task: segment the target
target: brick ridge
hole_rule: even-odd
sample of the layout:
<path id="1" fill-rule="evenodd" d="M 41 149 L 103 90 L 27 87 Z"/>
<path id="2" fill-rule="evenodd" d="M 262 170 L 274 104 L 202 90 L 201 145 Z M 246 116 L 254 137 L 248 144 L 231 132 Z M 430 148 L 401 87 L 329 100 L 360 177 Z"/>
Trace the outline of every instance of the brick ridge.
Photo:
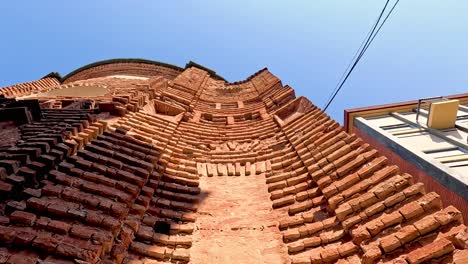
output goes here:
<path id="1" fill-rule="evenodd" d="M 325 175 L 329 175 L 333 170 L 335 175 L 337 171 L 338 173 L 337 177 L 340 173 L 344 174 L 338 178 L 345 178 L 353 174 L 349 174 L 348 171 L 356 171 L 352 167 L 346 168 L 344 173 L 343 169 L 347 166 L 354 166 L 356 168 L 361 168 L 361 164 L 365 163 L 370 164 L 375 160 L 375 154 L 365 156 L 368 154 L 359 154 L 364 156 L 363 162 L 358 162 L 355 158 L 356 165 L 348 164 L 338 165 L 332 166 L 336 159 L 330 155 L 334 155 L 342 159 L 347 156 L 345 152 L 343 146 L 341 149 L 337 150 L 333 153 L 326 156 L 319 154 L 324 152 L 322 150 L 317 152 L 318 156 L 316 156 L 315 161 L 316 164 L 318 163 L 320 165 L 313 165 L 316 168 L 310 167 L 308 169 L 311 174 L 313 179 L 318 182 L 318 189 L 323 193 L 327 200 L 330 198 L 336 198 L 336 190 L 333 195 L 330 191 L 333 189 L 323 189 L 331 185 L 329 185 L 323 181 Z M 349 209 L 345 209 L 344 204 L 341 204 L 334 212 L 336 213 L 336 217 L 338 217 L 338 223 L 340 227 L 343 223 L 347 223 L 345 229 L 344 229 L 344 234 L 351 235 L 352 239 L 347 243 L 352 243 L 354 249 L 348 254 L 362 254 L 361 261 L 367 262 L 368 261 L 375 261 L 383 255 L 388 251 L 391 251 L 398 247 L 398 245 L 390 244 L 392 248 L 387 248 L 387 243 L 391 243 L 389 239 L 391 237 L 385 238 L 387 240 L 382 240 L 381 244 L 377 247 L 371 248 L 373 249 L 360 246 L 360 242 L 355 241 L 361 241 L 362 238 L 358 239 L 357 235 L 358 235 L 357 231 L 355 233 L 354 230 L 360 230 L 360 229 L 353 228 L 353 232 L 348 232 L 351 231 L 349 224 L 348 225 L 347 221 L 341 222 L 344 220 L 348 220 L 346 216 L 343 215 L 344 210 L 349 210 L 352 208 L 347 205 Z M 279 226 L 283 226 L 284 233 L 284 237 L 285 241 L 289 241 L 289 252 L 294 254 L 292 259 L 293 263 L 306 263 L 310 261 L 313 263 L 316 263 L 313 261 L 330 261 L 323 258 L 328 258 L 337 260 L 339 258 L 349 256 L 336 252 L 337 255 L 327 255 L 332 253 L 327 251 L 322 251 L 321 260 L 319 255 L 319 258 L 314 260 L 315 256 L 314 258 L 311 254 L 311 260 L 305 260 L 308 258 L 302 255 L 295 257 L 296 252 L 300 252 L 304 250 L 305 247 L 303 243 L 307 245 L 320 245 L 320 243 L 324 243 L 325 238 L 320 235 L 320 239 L 318 239 L 318 242 L 313 242 L 311 239 L 315 237 L 310 238 L 306 238 L 306 240 L 302 239 L 302 232 L 301 228 L 297 229 L 295 228 L 291 229 L 287 229 L 288 224 L 285 222 Z M 423 218 L 418 221 L 414 222 L 417 228 L 433 228 L 423 232 L 429 232 L 438 226 L 426 227 L 427 223 L 423 221 L 429 221 L 430 217 L 432 217 L 437 214 L 431 213 L 431 210 L 435 210 L 432 208 L 441 208 L 441 204 L 440 197 L 438 198 L 437 194 L 433 193 L 424 196 L 420 199 L 436 199 L 434 200 L 424 200 L 424 203 L 436 203 L 432 206 L 436 207 L 428 207 L 428 212 L 425 218 Z M 439 224 L 454 223 L 459 223 L 455 226 L 458 230 L 462 230 L 466 227 L 463 224 L 463 220 L 461 219 L 461 215 L 459 211 L 454 208 L 449 206 L 445 209 L 439 212 L 440 217 L 442 217 L 444 210 L 449 210 L 446 212 L 453 212 L 450 214 L 454 214 L 450 219 L 454 220 L 444 220 L 449 222 L 439 222 Z M 298 153 L 307 154 L 307 152 L 301 151 L 301 149 L 304 149 L 305 145 L 301 143 L 299 145 L 296 143 L 301 141 L 297 140 L 291 140 L 291 139 L 286 132 L 286 136 L 292 145 L 295 149 L 299 156 L 303 156 Z M 344 132 L 342 127 L 339 126 L 326 132 L 322 137 L 334 131 L 338 131 L 344 135 L 350 136 Z M 412 185 L 416 187 L 415 191 L 411 191 L 413 194 L 417 189 L 417 192 L 424 193 L 424 189 L 423 184 Z M 359 144 L 353 147 L 351 142 L 344 142 L 344 146 L 350 146 L 351 148 L 360 149 Z M 389 204 L 386 206 L 393 206 L 391 205 L 397 203 L 402 200 L 400 196 L 400 198 L 395 197 L 394 199 L 400 199 L 390 203 L 391 200 L 389 200 Z M 421 251 L 417 251 L 418 254 L 422 254 L 426 260 L 434 256 L 428 256 L 429 253 L 418 253 Z M 411 254 L 407 256 L 406 260 L 413 264 L 414 260 Z M 402 211 L 403 219 L 411 218 L 411 215 L 406 216 L 405 213 L 407 211 Z M 300 209 L 307 204 L 298 204 L 299 213 L 304 209 Z M 454 233 L 450 233 L 452 234 L 445 236 L 453 241 Z M 406 184 L 410 184 L 411 182 L 411 177 L 412 176 L 408 175 Z M 389 165 L 384 165 L 378 170 L 384 170 L 385 168 L 389 168 Z M 295 206 L 292 212 L 291 210 L 293 207 L 290 207 L 289 212 L 295 214 L 296 207 Z M 323 143 L 317 143 L 313 148 L 317 149 Z M 310 164 L 310 162 L 305 160 L 301 157 L 302 162 L 305 164 Z M 301 122 L 301 117 L 294 122 L 296 125 Z M 360 201 L 363 199 L 370 199 L 368 198 L 358 197 L 354 198 Z M 358 171 L 357 174 L 362 174 L 364 177 L 364 171 Z M 431 194 L 433 198 L 424 198 Z M 316 137 L 313 141 L 317 141 L 320 139 Z M 310 204 L 309 207 L 314 207 L 314 204 Z M 373 235 L 363 238 L 365 239 L 369 238 Z M 298 221 L 294 219 L 292 223 L 296 222 Z M 284 129 L 288 127 L 287 126 L 280 128 Z M 408 228 L 414 225 L 409 224 Z M 409 206 L 413 204 L 411 203 L 406 205 Z M 343 230 L 342 227 L 337 230 Z M 309 231 L 309 234 L 312 234 L 312 231 Z M 310 243 L 319 243 L 317 244 L 308 244 Z M 348 150 L 349 154 L 353 153 Z M 296 147 L 300 145 L 300 149 Z M 334 183 L 334 181 L 330 181 L 328 182 Z M 420 230 L 419 233 L 424 234 Z M 448 242 L 452 247 L 452 243 Z M 316 174 L 321 171 L 324 171 L 318 174 Z M 448 218 L 448 215 L 443 216 Z M 403 186 L 398 188 L 404 187 L 405 185 L 401 185 Z M 280 203 L 284 204 L 281 200 Z M 379 215 L 378 211 L 375 212 Z M 326 129 L 323 126 L 322 129 Z M 336 152 L 340 150 L 342 152 Z M 425 208 L 423 212 L 427 210 Z M 409 214 L 412 211 L 408 211 Z M 290 242 L 292 241 L 298 241 L 296 242 Z M 330 251 L 331 249 L 325 249 Z M 378 218 L 372 218 L 375 219 L 380 219 Z M 314 227 L 311 226 L 311 228 L 316 228 Z M 358 143 L 362 145 L 363 147 L 362 143 Z M 378 209 L 376 207 L 374 210 Z M 352 220 L 355 222 L 357 220 Z M 341 169 L 343 172 L 340 172 Z M 401 178 L 402 180 L 405 178 Z M 343 232 L 343 231 L 339 231 L 339 232 Z M 401 241 L 397 243 L 401 243 Z M 336 153 L 337 155 L 333 154 Z M 301 238 L 300 240 L 297 239 Z M 413 240 L 414 238 L 410 239 Z M 412 188 L 408 187 L 406 188 Z M 454 221 L 456 222 L 450 222 Z M 339 133 L 334 133 L 337 134 Z M 411 185 L 406 185 L 407 186 Z M 326 224 L 321 224 L 324 225 Z M 371 231 L 374 232 L 376 231 Z M 338 234 L 333 234 L 336 235 Z"/>

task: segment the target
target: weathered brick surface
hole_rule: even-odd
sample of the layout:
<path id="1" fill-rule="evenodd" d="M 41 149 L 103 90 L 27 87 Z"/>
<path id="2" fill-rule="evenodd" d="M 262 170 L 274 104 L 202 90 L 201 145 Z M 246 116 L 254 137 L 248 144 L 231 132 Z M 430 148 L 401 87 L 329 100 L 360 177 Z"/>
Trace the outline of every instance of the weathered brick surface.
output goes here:
<path id="1" fill-rule="evenodd" d="M 446 207 L 437 193 L 425 193 L 424 185 L 415 182 L 412 176 L 404 173 L 355 135 L 349 135 L 323 112 L 303 97 L 295 98 L 293 90 L 264 68 L 242 82 L 228 83 L 214 78 L 214 73 L 197 67 L 182 70 L 167 66 L 140 62 L 117 62 L 95 65 L 70 75 L 62 85 L 53 77 L 1 89 L 0 93 L 10 97 L 73 87 L 98 87 L 107 89 L 103 95 L 86 97 L 41 95 L 37 97 L 42 108 L 42 119 L 20 127 L 20 139 L 15 146 L 0 152 L 0 200 L 6 204 L 0 207 L 0 263 L 68 263 L 73 260 L 89 263 L 149 263 L 172 262 L 211 263 L 213 259 L 225 263 L 287 263 L 289 258 L 292 263 L 421 263 L 427 261 L 464 261 L 467 245 L 466 232 L 460 212 L 452 206 Z M 219 186 L 211 186 L 209 181 L 223 183 Z"/>

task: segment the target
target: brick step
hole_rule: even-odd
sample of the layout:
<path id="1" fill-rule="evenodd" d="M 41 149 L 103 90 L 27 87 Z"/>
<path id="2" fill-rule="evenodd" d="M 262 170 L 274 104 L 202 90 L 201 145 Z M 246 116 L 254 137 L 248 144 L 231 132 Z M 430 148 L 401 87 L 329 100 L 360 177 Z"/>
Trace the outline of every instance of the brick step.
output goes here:
<path id="1" fill-rule="evenodd" d="M 167 128 L 170 129 L 175 129 L 176 125 L 174 123 L 167 120 L 159 117 L 157 116 L 146 114 L 141 112 L 132 113 L 131 116 L 133 116 L 142 120 L 144 120 L 148 123 L 154 126 Z"/>
<path id="2" fill-rule="evenodd" d="M 106 244 L 111 243 L 104 240 L 106 238 L 96 233 L 90 233 L 94 237 L 97 244 L 93 243 L 88 239 L 83 239 L 69 235 L 65 235 L 48 232 L 43 230 L 37 231 L 31 228 L 7 226 L 9 227 L 0 226 L 0 233 L 8 233 L 8 237 L 15 238 L 15 245 L 22 245 L 19 247 L 14 247 L 9 249 L 5 248 L 0 248 L 2 256 L 2 260 L 8 260 L 8 263 L 41 263 L 40 256 L 37 252 L 48 255 L 44 261 L 52 261 L 72 258 L 81 261 L 88 263 L 97 263 L 101 256 L 108 250 Z M 75 234 L 81 234 L 82 237 L 85 233 L 74 226 L 69 230 Z M 14 241 L 2 240 L 5 244 Z M 33 248 L 36 251 L 28 251 Z M 42 221 L 40 217 L 37 221 Z M 65 261 L 59 263 L 69 263 Z M 51 222 L 55 224 L 57 222 Z"/>
<path id="3" fill-rule="evenodd" d="M 31 187 L 37 185 L 44 177 L 44 173 L 38 173 L 35 168 L 31 168 L 32 164 L 29 164 L 29 166 L 24 166 L 20 168 L 16 174 L 18 176 L 20 176 L 24 178 L 25 182 L 24 181 L 25 187 Z"/>
<path id="4" fill-rule="evenodd" d="M 319 195 L 311 199 L 308 199 L 304 201 L 296 201 L 290 205 L 288 207 L 288 214 L 291 216 L 295 215 L 299 213 L 305 212 L 315 207 L 325 207 L 327 206 L 327 202 L 326 198 L 322 195 L 317 194 Z"/>
<path id="5" fill-rule="evenodd" d="M 60 180 L 56 180 L 59 184 L 53 185 L 45 185 L 42 189 L 42 197 L 50 196 L 55 197 L 60 197 L 65 200 L 75 202 L 110 213 L 117 217 L 123 217 L 128 214 L 129 206 L 133 205 L 133 200 L 128 200 L 118 202 L 114 201 L 125 194 L 114 189 L 116 193 L 109 193 L 110 189 L 107 192 L 102 186 L 85 183 L 77 188 L 73 187 L 77 185 L 67 185 L 63 176 Z"/>
<path id="6" fill-rule="evenodd" d="M 158 230 L 158 224 L 162 225 L 162 223 L 155 223 L 157 224 L 153 227 L 145 224 L 141 224 L 136 235 L 137 240 L 141 242 L 149 242 L 154 244 L 167 246 L 170 247 L 177 247 L 190 248 L 192 245 L 192 241 L 191 236 L 186 235 L 182 234 L 169 235 L 156 232 L 155 230 Z"/>
<path id="7" fill-rule="evenodd" d="M 199 184 L 198 180 L 187 179 L 187 178 L 177 176 L 169 175 L 165 173 L 164 173 L 161 178 L 161 181 L 168 183 L 172 183 L 180 185 L 185 185 L 191 187 L 198 187 L 199 185 Z"/>
<path id="8" fill-rule="evenodd" d="M 82 170 L 76 167 L 72 164 L 67 162 L 61 162 L 58 167 L 59 171 L 68 175 L 81 178 L 94 183 L 101 184 L 126 192 L 133 195 L 135 194 L 138 187 L 132 183 L 122 180 L 126 178 L 114 177 L 108 177 L 112 174 L 106 172 L 106 175 L 101 174 L 96 171 L 91 169 L 87 171 Z M 138 183 L 142 181 L 138 178 Z"/>
<path id="9" fill-rule="evenodd" d="M 367 189 L 371 188 L 376 185 L 385 180 L 393 177 L 399 173 L 398 167 L 394 166 L 387 166 L 377 171 L 361 180 L 359 176 L 351 174 L 347 176 L 348 180 L 352 181 L 353 183 L 348 185 L 348 187 L 337 193 L 329 198 L 329 202 L 330 206 L 334 209 L 341 203 L 348 200 L 352 197 L 362 193 L 365 193 Z M 325 191 L 328 189 L 324 188 L 323 190 Z"/>
<path id="10" fill-rule="evenodd" d="M 63 126 L 61 127 L 54 127 L 52 128 L 48 126 L 46 126 L 39 128 L 40 127 L 32 128 L 25 128 L 21 129 L 21 136 L 24 138 L 28 136 L 33 136 L 37 134 L 59 134 L 65 132 L 63 131 L 67 131 L 66 129 L 68 125 L 69 124 L 63 124 Z"/>
<path id="11" fill-rule="evenodd" d="M 301 202 L 310 199 L 312 199 L 316 197 L 321 194 L 320 191 L 316 185 L 312 180 L 306 180 L 308 181 L 301 182 L 295 185 L 281 189 L 272 191 L 270 195 L 270 199 L 272 200 L 276 200 L 277 199 L 282 198 L 288 195 L 295 195 L 295 197 L 296 201 Z"/>
<path id="12" fill-rule="evenodd" d="M 46 134 L 44 137 L 38 134 L 33 136 L 27 137 L 23 137 L 22 139 L 27 141 L 36 143 L 37 142 L 43 142 L 48 144 L 50 148 L 51 147 L 52 147 L 58 143 L 62 143 L 64 141 L 58 142 L 57 138 L 47 136 L 50 134 Z"/>
<path id="13" fill-rule="evenodd" d="M 386 166 L 388 162 L 387 158 L 382 156 L 374 159 L 365 164 L 365 166 L 361 167 L 357 171 L 346 176 L 336 180 L 331 184 L 323 189 L 323 193 L 329 198 L 351 187 L 361 181 L 370 178 L 373 174 L 382 169 Z"/>
<path id="14" fill-rule="evenodd" d="M 351 242 L 335 242 L 322 246 L 318 246 L 314 247 L 304 248 L 300 254 L 291 256 L 291 264 L 300 264 L 323 263 L 361 263 L 360 248 Z M 316 244 L 312 241 L 309 241 L 310 244 Z"/>
<path id="15" fill-rule="evenodd" d="M 335 231 L 344 229 L 341 226 L 335 216 L 330 216 L 320 221 L 315 221 L 299 226 L 287 229 L 283 231 L 283 241 L 288 243 L 312 237 L 319 237 L 321 234 L 331 230 Z"/>
<path id="16" fill-rule="evenodd" d="M 161 142 L 166 143 L 170 140 L 169 131 L 167 133 L 166 131 L 162 132 L 155 130 L 151 127 L 146 127 L 141 125 L 141 123 L 136 120 L 129 119 L 127 120 L 121 120 L 120 125 L 130 126 L 133 130 L 134 129 L 138 130 L 138 133 L 151 138 L 156 139 Z"/>
<path id="17" fill-rule="evenodd" d="M 306 225 L 311 223 L 320 222 L 324 220 L 334 216 L 334 214 L 330 212 L 327 208 L 321 207 L 314 207 L 305 212 L 291 216 L 287 216 L 280 220 L 279 225 L 279 230 L 285 230 L 289 228 L 298 228 L 305 224 Z"/>
<path id="18" fill-rule="evenodd" d="M 82 132 L 85 128 L 82 123 L 69 123 L 57 122 L 53 123 L 49 122 L 50 123 L 42 123 L 39 125 L 31 125 L 27 127 L 21 127 L 21 130 L 24 135 L 31 135 L 34 133 L 42 133 L 46 132 L 51 133 L 62 133 L 65 131 L 71 132 L 74 136 L 75 135 L 80 132 Z"/>
<path id="19" fill-rule="evenodd" d="M 140 113 L 136 113 L 135 115 L 130 116 L 124 120 L 127 120 L 138 123 L 145 126 L 150 127 L 155 131 L 162 133 L 165 131 L 169 130 L 173 130 L 176 126 L 174 124 L 167 121 L 168 120 L 161 121 L 164 119 L 151 119 L 146 116 L 144 116 Z"/>
<path id="20" fill-rule="evenodd" d="M 290 175 L 292 174 L 285 174 L 290 176 L 283 176 L 289 178 L 285 179 L 273 183 L 267 184 L 268 188 L 268 192 L 272 192 L 276 190 L 281 190 L 285 188 L 294 186 L 310 180 L 310 175 L 306 172 L 298 175 L 292 176 Z"/>
<path id="21" fill-rule="evenodd" d="M 97 112 L 98 108 L 90 109 L 64 109 L 58 110 L 46 109 L 48 108 L 41 110 L 45 113 L 68 113 L 75 114 L 73 113 L 84 114 L 92 114 Z"/>
<path id="22" fill-rule="evenodd" d="M 141 160 L 122 154 L 116 152 L 112 152 L 111 155 L 105 155 L 97 153 L 85 149 L 77 151 L 77 156 L 83 159 L 103 165 L 107 166 L 111 166 L 118 169 L 123 169 L 129 171 L 134 172 L 139 175 L 145 175 L 151 173 L 154 167 L 151 163 Z M 94 148 L 87 148 L 94 151 Z"/>
<path id="23" fill-rule="evenodd" d="M 130 136 L 121 134 L 122 133 L 114 132 L 107 131 L 103 133 L 102 137 L 97 137 L 100 139 L 105 139 L 110 142 L 116 145 L 123 146 L 131 149 L 138 150 L 145 149 L 148 153 L 151 149 L 152 150 L 160 151 L 151 144 L 140 140 Z M 146 153 L 145 151 L 141 151 L 141 152 Z"/>
<path id="24" fill-rule="evenodd" d="M 141 150 L 146 152 L 146 153 L 125 147 L 116 145 L 104 140 L 97 139 L 92 141 L 92 144 L 86 146 L 85 149 L 94 153 L 102 155 L 105 155 L 109 157 L 113 157 L 119 160 L 128 159 L 128 157 L 132 157 L 131 158 L 134 163 L 133 159 L 143 160 L 150 163 L 155 164 L 157 161 L 160 153 L 152 150 L 148 151 L 146 148 Z"/>
<path id="25" fill-rule="evenodd" d="M 187 222 L 195 222 L 196 218 L 196 217 L 195 213 L 191 212 L 181 212 L 166 208 L 162 208 L 151 206 L 150 206 L 147 211 L 149 214 L 157 216 L 161 218 L 166 218 L 171 219 L 176 221 L 180 221 L 184 223 Z"/>
<path id="26" fill-rule="evenodd" d="M 184 179 L 197 181 L 199 178 L 199 177 L 196 172 L 196 168 L 194 173 L 193 171 L 192 173 L 193 169 L 187 169 L 187 171 L 170 168 L 169 164 L 165 166 L 165 170 L 164 174 L 172 176 L 175 176 L 179 178 L 184 178 Z"/>
<path id="27" fill-rule="evenodd" d="M 193 223 L 185 223 L 181 224 L 177 222 L 167 218 L 162 218 L 146 214 L 142 219 L 141 222 L 148 226 L 153 227 L 158 223 L 161 223 L 169 225 L 169 235 L 182 234 L 192 234 L 196 225 Z"/>
<path id="28" fill-rule="evenodd" d="M 191 211 L 196 212 L 198 207 L 197 204 L 193 203 L 183 202 L 166 199 L 158 197 L 153 197 L 152 201 L 152 205 L 162 208 L 168 208 L 175 209 L 183 211 Z"/>
<path id="29" fill-rule="evenodd" d="M 16 145 L 19 148 L 40 148 L 42 153 L 43 152 L 45 153 L 49 152 L 50 148 L 50 147 L 47 143 L 41 142 L 23 142 L 25 143 L 20 143 Z"/>
<path id="30" fill-rule="evenodd" d="M 198 203 L 199 201 L 198 197 L 194 195 L 185 193 L 174 192 L 169 190 L 166 190 L 162 188 L 157 188 L 154 193 L 155 197 L 165 198 L 171 200 L 182 202 L 191 203 Z"/>
<path id="31" fill-rule="evenodd" d="M 4 201 L 10 198 L 14 194 L 13 189 L 14 191 L 14 186 L 10 183 L 5 181 L 2 179 L 0 179 L 0 201 Z"/>
<path id="32" fill-rule="evenodd" d="M 193 174 L 197 174 L 197 170 L 196 163 L 192 161 L 186 161 L 181 159 L 180 158 L 180 162 L 176 164 L 177 163 L 169 162 L 166 166 L 166 171 L 172 171 L 177 173 L 178 172 L 180 173 L 181 171 L 184 175 L 187 174 L 191 175 Z M 176 156 L 175 154 L 172 156 Z M 191 178 L 194 176 L 190 176 Z M 179 159 L 177 160 L 178 162 L 179 160 Z M 197 178 L 199 177 L 194 177 Z"/>
<path id="33" fill-rule="evenodd" d="M 446 208 L 435 212 L 407 225 L 402 225 L 401 228 L 387 231 L 386 233 L 369 240 L 366 247 L 363 247 L 363 260 L 370 261 L 375 261 L 382 257 L 383 254 L 390 254 L 399 248 L 403 248 L 403 254 L 405 254 L 405 249 L 415 243 L 419 243 L 419 249 L 410 251 L 406 258 L 410 263 L 421 263 L 422 261 L 440 257 L 454 250 L 454 246 L 451 241 L 454 241 L 455 236 L 466 228 L 463 224 L 463 220 L 460 212 L 454 206 L 450 206 Z M 436 234 L 431 237 L 430 234 Z M 430 248 L 430 251 L 425 249 Z"/>
<path id="34" fill-rule="evenodd" d="M 115 217 L 109 215 L 102 211 L 89 208 L 82 208 L 82 204 L 68 201 L 55 197 L 43 197 L 39 198 L 33 197 L 26 200 L 26 208 L 28 212 L 33 212 L 38 216 L 45 216 L 51 218 L 64 219 L 79 221 L 83 224 L 104 229 L 110 231 L 115 235 L 119 232 L 121 222 Z"/>
<path id="35" fill-rule="evenodd" d="M 95 172 L 102 175 L 106 175 L 112 179 L 119 179 L 137 186 L 142 187 L 146 181 L 148 177 L 148 172 L 143 169 L 137 169 L 139 170 L 129 172 L 129 171 L 123 169 L 118 169 L 119 166 L 107 166 L 96 163 L 82 158 L 77 156 L 72 156 L 67 159 L 67 162 L 71 164 L 75 167 L 83 171 Z"/>
<path id="36" fill-rule="evenodd" d="M 21 165 L 21 161 L 16 159 L 10 159 L 15 157 L 12 156 L 14 155 L 9 154 L 7 155 L 0 156 L 0 168 L 3 168 L 7 175 L 13 174 L 17 172 L 19 169 Z"/>
<path id="37" fill-rule="evenodd" d="M 161 263 L 188 263 L 190 259 L 189 249 L 179 248 L 173 249 L 169 247 L 159 246 L 152 246 L 145 243 L 137 242 L 133 242 L 130 246 L 131 254 L 124 259 L 122 263 L 134 263 L 139 261 L 143 262 L 152 263 L 156 260 L 165 261 Z M 159 261 L 155 263 L 160 263 Z"/>
<path id="38" fill-rule="evenodd" d="M 366 225 L 366 222 L 381 221 L 388 224 L 389 220 L 395 224 L 399 222 L 400 216 L 398 210 L 407 204 L 423 197 L 425 193 L 424 187 L 422 183 L 418 183 L 408 187 L 393 195 L 372 205 L 364 210 L 363 214 L 359 211 L 348 216 L 342 221 L 343 227 L 347 230 L 352 230 L 357 224 Z M 437 209 L 437 199 L 433 199 L 435 207 Z M 368 219 L 374 219 L 371 221 Z"/>
<path id="39" fill-rule="evenodd" d="M 199 138 L 204 141 L 216 141 L 222 138 L 227 141 L 238 141 L 242 142 L 246 141 L 248 142 L 254 140 L 260 140 L 270 138 L 275 136 L 276 129 L 272 127 L 273 128 L 268 128 L 261 130 L 257 130 L 250 132 L 246 132 L 240 129 L 238 133 L 229 131 L 229 132 L 211 135 L 207 133 L 195 133 L 191 131 L 184 130 L 179 132 L 183 133 L 185 139 L 191 141 L 195 138 Z"/>
<path id="40" fill-rule="evenodd" d="M 131 152 L 137 153 L 138 156 L 145 155 L 159 157 L 160 155 L 160 151 L 154 148 L 150 149 L 146 147 L 128 142 L 122 141 L 114 137 L 107 136 L 103 135 L 99 135 L 96 140 L 93 140 L 93 145 L 115 151 L 121 151 L 124 153 L 133 153 Z"/>
<path id="41" fill-rule="evenodd" d="M 324 177 L 323 176 L 318 179 L 314 178 L 322 190 L 339 179 L 349 174 L 349 172 L 357 170 L 370 161 L 377 155 L 377 151 L 373 150 L 365 152 L 362 152 L 362 154 L 357 154 L 361 151 L 357 150 L 351 152 L 347 155 L 345 155 L 341 158 L 326 166 L 323 169 L 324 172 L 327 171 L 328 175 Z M 334 169 L 329 170 L 327 166 L 333 167 Z"/>
<path id="42" fill-rule="evenodd" d="M 289 254 L 295 254 L 314 248 L 318 248 L 323 247 L 330 243 L 344 240 L 345 236 L 345 232 L 342 229 L 336 228 L 334 229 L 324 230 L 319 234 L 287 244 Z M 353 245 L 353 242 L 347 242 L 349 243 Z M 357 246 L 355 245 L 355 246 L 357 250 Z"/>
<path id="43" fill-rule="evenodd" d="M 189 186 L 181 184 L 169 182 L 161 181 L 158 186 L 159 188 L 163 190 L 167 190 L 175 193 L 179 193 L 192 195 L 196 195 L 200 194 L 201 190 L 198 186 L 194 187 L 195 186 Z"/>
<path id="44" fill-rule="evenodd" d="M 199 123 L 189 122 L 191 123 L 182 123 L 180 126 L 180 131 L 185 132 L 187 131 L 192 134 L 202 134 L 206 136 L 217 137 L 229 134 L 233 135 L 240 134 L 254 134 L 258 131 L 279 131 L 277 126 L 273 121 L 268 120 L 268 121 L 261 123 L 231 125 L 228 127 L 215 125 L 211 126 L 207 126 Z M 215 130 L 209 128 L 211 127 L 215 127 Z"/>
<path id="45" fill-rule="evenodd" d="M 350 230 L 350 234 L 355 243 L 359 243 L 365 240 L 370 239 L 379 233 L 384 230 L 392 230 L 395 226 L 402 225 L 406 225 L 410 224 L 436 212 L 442 208 L 441 198 L 436 193 L 429 193 L 416 200 L 411 199 L 405 200 L 405 204 L 398 205 L 391 211 L 377 218 L 373 218 L 369 221 L 364 222 Z"/>
<path id="46" fill-rule="evenodd" d="M 336 215 L 340 220 L 344 220 L 348 214 L 354 213 L 365 210 L 375 204 L 382 206 L 379 202 L 386 199 L 390 197 L 389 199 L 400 199 L 405 197 L 401 191 L 406 189 L 409 195 L 415 189 L 411 188 L 407 189 L 412 183 L 412 177 L 406 173 L 402 175 L 395 175 L 388 178 L 384 180 L 372 187 L 366 190 L 363 190 L 362 194 L 353 198 L 348 199 L 339 204 L 335 211 Z M 417 188 L 416 191 L 420 191 Z"/>
<path id="47" fill-rule="evenodd" d="M 54 235 L 67 235 L 71 237 L 88 241 L 92 239 L 98 242 L 103 246 L 105 251 L 109 250 L 112 244 L 114 237 L 111 232 L 102 229 L 79 223 L 73 221 L 52 219 L 48 217 L 42 216 L 37 217 L 37 216 L 31 213 L 23 211 L 13 211 L 9 217 L 9 227 L 28 234 L 34 240 L 35 235 L 44 231 Z M 20 230 L 22 226 L 24 229 Z"/>

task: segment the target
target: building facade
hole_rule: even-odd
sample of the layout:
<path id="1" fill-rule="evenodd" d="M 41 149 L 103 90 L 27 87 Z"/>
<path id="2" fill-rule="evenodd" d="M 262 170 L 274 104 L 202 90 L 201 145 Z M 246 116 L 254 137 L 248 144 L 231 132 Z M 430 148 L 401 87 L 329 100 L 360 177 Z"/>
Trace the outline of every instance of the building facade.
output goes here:
<path id="1" fill-rule="evenodd" d="M 345 125 L 348 132 L 355 133 L 392 160 L 396 164 L 405 172 L 410 173 L 415 177 L 416 181 L 425 183 L 427 189 L 442 194 L 442 199 L 444 203 L 456 206 L 462 210 L 465 220 L 468 216 L 468 125 L 468 94 L 459 94 L 440 99 L 430 100 L 425 104 L 423 99 L 418 112 L 418 101 L 405 102 L 387 105 L 345 110 Z M 455 102 L 455 109 L 453 116 L 452 123 L 446 127 L 436 128 L 429 121 L 429 108 L 431 104 L 440 105 L 441 103 L 449 105 Z M 447 116 L 438 117 L 439 121 L 450 120 Z M 447 113 L 448 109 L 441 109 L 440 113 Z"/>
<path id="2" fill-rule="evenodd" d="M 442 263 L 465 263 L 468 258 L 468 233 L 461 211 L 466 204 L 450 205 L 436 192 L 426 191 L 427 184 L 419 183 L 416 176 L 403 171 L 373 146 L 342 127 L 304 97 L 296 98 L 294 90 L 264 68 L 242 82 L 229 83 L 213 71 L 195 63 L 189 63 L 186 68 L 140 59 L 120 59 L 89 64 L 65 76 L 50 74 L 41 79 L 0 89 L 1 98 L 0 195 L 0 263 L 309 263 L 421 263 L 427 261 Z"/>

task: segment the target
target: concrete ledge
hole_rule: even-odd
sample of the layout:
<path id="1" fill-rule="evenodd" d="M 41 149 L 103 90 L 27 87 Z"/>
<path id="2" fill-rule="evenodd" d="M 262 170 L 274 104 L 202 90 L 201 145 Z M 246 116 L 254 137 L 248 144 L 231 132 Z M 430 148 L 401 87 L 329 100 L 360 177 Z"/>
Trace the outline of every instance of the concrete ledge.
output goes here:
<path id="1" fill-rule="evenodd" d="M 384 135 L 377 130 L 361 121 L 360 118 L 355 118 L 354 122 L 354 126 L 374 139 L 384 146 L 400 156 L 400 157 L 413 165 L 431 177 L 440 184 L 464 199 L 466 201 L 468 201 L 468 185 L 461 180 L 463 176 L 453 171 L 449 168 L 440 164 L 433 163 L 423 157 L 423 153 L 416 153 L 407 149 L 392 138 L 393 136 L 389 135 L 389 136 Z"/>

